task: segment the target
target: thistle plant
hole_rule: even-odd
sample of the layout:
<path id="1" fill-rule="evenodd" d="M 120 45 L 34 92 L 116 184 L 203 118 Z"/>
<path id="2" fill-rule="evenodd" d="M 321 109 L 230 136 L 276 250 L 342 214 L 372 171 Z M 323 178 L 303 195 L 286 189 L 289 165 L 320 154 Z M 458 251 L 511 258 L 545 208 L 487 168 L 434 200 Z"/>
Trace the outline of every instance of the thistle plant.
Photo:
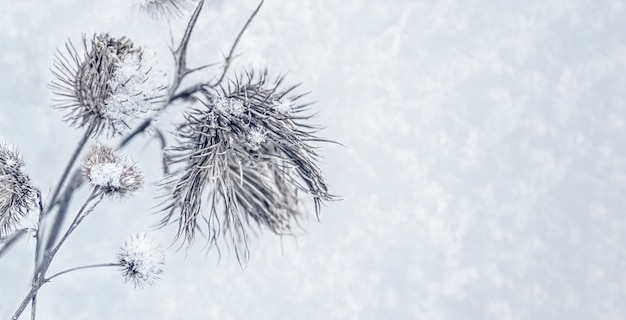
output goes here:
<path id="1" fill-rule="evenodd" d="M 39 196 L 39 191 L 33 186 L 30 178 L 23 170 L 24 162 L 18 152 L 13 146 L 9 145 L 4 142 L 0 142 L 0 213 L 0 238 L 3 242 L 8 240 L 11 235 L 15 233 L 30 210 L 36 208 L 36 201 Z"/>
<path id="2" fill-rule="evenodd" d="M 199 99 L 200 103 L 186 112 L 184 123 L 177 128 L 178 144 L 170 148 L 170 155 L 174 164 L 182 164 L 181 168 L 169 175 L 166 180 L 166 218 L 162 221 L 165 225 L 173 219 L 179 223 L 178 237 L 183 236 L 188 244 L 193 244 L 197 230 L 205 229 L 210 244 L 214 244 L 223 231 L 227 232 L 235 246 L 237 256 L 244 264 L 248 257 L 246 227 L 250 222 L 265 226 L 278 235 L 290 233 L 295 222 L 302 214 L 300 194 L 312 197 L 318 215 L 322 201 L 332 199 L 319 169 L 315 163 L 316 154 L 311 142 L 324 141 L 314 135 L 316 130 L 303 122 L 310 117 L 302 114 L 308 105 L 295 103 L 303 96 L 293 93 L 295 86 L 280 90 L 284 76 L 270 82 L 266 70 L 257 75 L 252 71 L 248 71 L 229 81 L 226 85 L 215 88 L 203 87 Z M 199 225 L 198 221 L 205 221 L 205 227 Z M 284 105 L 290 105 L 287 113 Z"/>
<path id="3" fill-rule="evenodd" d="M 236 37 L 218 72 L 205 81 L 185 82 L 189 86 L 180 88 L 190 74 L 205 72 L 210 64 L 193 68 L 187 67 L 187 49 L 191 34 L 204 6 L 204 0 L 142 0 L 137 2 L 138 8 L 156 19 L 171 19 L 190 14 L 185 31 L 173 52 L 174 68 L 166 72 L 150 50 L 125 37 L 99 33 L 82 37 L 82 45 L 77 48 L 71 40 L 55 53 L 52 71 L 56 79 L 49 85 L 55 95 L 53 106 L 63 112 L 63 121 L 84 132 L 44 206 L 40 192 L 24 170 L 24 162 L 15 149 L 4 142 L 0 147 L 0 259 L 26 234 L 32 233 L 35 239 L 33 276 L 30 289 L 13 315 L 17 320 L 27 307 L 31 306 L 31 319 L 35 319 L 39 289 L 54 278 L 79 270 L 110 267 L 118 268 L 124 279 L 137 289 L 156 284 L 163 273 L 165 261 L 164 247 L 145 234 L 132 235 L 121 247 L 115 258 L 108 262 L 75 267 L 47 275 L 59 250 L 90 214 L 97 214 L 97 206 L 103 201 L 115 201 L 130 197 L 143 185 L 144 178 L 140 167 L 120 150 L 134 140 L 151 133 L 161 142 L 163 170 L 159 208 L 162 218 L 155 222 L 160 228 L 174 223 L 178 230 L 171 238 L 190 249 L 200 234 L 211 250 L 222 238 L 233 245 L 238 262 L 243 266 L 249 262 L 248 233 L 253 225 L 280 235 L 293 234 L 311 205 L 318 218 L 323 203 L 334 199 L 318 165 L 317 144 L 331 141 L 318 137 L 319 129 L 310 123 L 310 106 L 299 91 L 299 85 L 288 85 L 284 76 L 271 77 L 268 70 L 246 69 L 234 72 L 230 71 L 237 44 L 263 5 L 261 1 Z M 172 105 L 183 115 L 172 133 L 152 121 Z M 82 187 L 91 190 L 76 213 L 70 213 L 70 205 Z M 122 137 L 116 148 L 103 144 L 100 139 Z M 23 226 L 29 214 L 37 218 L 33 229 Z M 68 227 L 64 228 L 66 218 L 74 216 Z"/>
<path id="4" fill-rule="evenodd" d="M 161 272 L 163 274 L 163 267 L 165 263 L 165 256 L 162 247 L 154 242 L 147 234 L 136 234 L 129 238 L 120 249 L 117 258 L 120 267 L 125 278 L 126 282 L 132 282 L 135 287 L 142 287 L 145 285 L 152 285 L 159 280 Z"/>
<path id="5" fill-rule="evenodd" d="M 137 47 L 126 37 L 115 38 L 105 33 L 93 36 L 89 41 L 83 36 L 84 53 L 80 54 L 71 41 L 66 44 L 67 53 L 57 50 L 53 67 L 53 72 L 57 78 L 51 85 L 57 97 L 55 107 L 66 110 L 65 118 L 70 124 L 79 128 L 87 128 L 88 133 L 96 136 L 103 132 L 113 135 L 119 134 L 130 127 L 132 120 L 144 117 L 146 113 L 156 108 L 155 103 L 164 96 L 161 91 L 165 88 L 164 73 L 158 70 L 153 54 Z"/>
<path id="6" fill-rule="evenodd" d="M 129 160 L 119 157 L 112 148 L 105 145 L 95 145 L 89 151 L 82 164 L 85 178 L 92 186 L 101 192 L 108 195 L 117 195 L 121 197 L 127 196 L 141 187 L 143 180 L 142 174 L 136 164 Z"/>

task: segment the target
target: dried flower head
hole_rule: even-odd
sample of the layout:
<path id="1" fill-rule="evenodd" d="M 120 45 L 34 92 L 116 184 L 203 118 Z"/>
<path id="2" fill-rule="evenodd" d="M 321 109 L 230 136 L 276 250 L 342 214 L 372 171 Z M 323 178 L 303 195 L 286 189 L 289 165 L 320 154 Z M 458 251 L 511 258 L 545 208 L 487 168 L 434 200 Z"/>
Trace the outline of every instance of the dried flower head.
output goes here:
<path id="1" fill-rule="evenodd" d="M 162 247 L 154 242 L 147 234 L 136 234 L 129 238 L 120 249 L 117 259 L 122 269 L 121 270 L 126 282 L 131 281 L 136 288 L 154 284 L 159 280 L 162 273 L 165 262 L 165 255 Z"/>
<path id="2" fill-rule="evenodd" d="M 183 235 L 189 246 L 193 241 L 197 230 L 203 230 L 212 245 L 224 229 L 231 237 L 239 260 L 247 261 L 248 255 L 246 243 L 246 225 L 252 223 L 264 226 L 278 234 L 290 234 L 298 217 L 303 215 L 301 196 L 312 198 L 318 216 L 322 201 L 332 199 L 320 170 L 315 163 L 317 156 L 311 142 L 328 141 L 315 137 L 316 129 L 304 122 L 311 117 L 303 114 L 307 104 L 296 105 L 297 100 L 303 95 L 289 95 L 297 86 L 280 91 L 283 76 L 273 82 L 269 81 L 266 71 L 257 76 L 253 72 L 248 72 L 229 82 L 228 86 L 215 90 L 205 87 L 203 103 L 189 111 L 177 133 L 179 145 L 170 151 L 173 163 L 181 166 L 163 182 L 168 191 L 164 210 L 168 213 L 162 222 L 178 221 L 179 227 L 178 237 Z M 206 221 L 206 232 L 204 226 L 200 221 Z M 208 197 L 208 203 L 201 202 Z"/>
<path id="3" fill-rule="evenodd" d="M 172 18 L 178 17 L 182 16 L 182 13 L 190 9 L 195 0 L 138 0 L 138 3 L 140 10 L 149 14 L 155 19 Z"/>
<path id="4" fill-rule="evenodd" d="M 95 187 L 106 194 L 124 196 L 128 195 L 140 188 L 143 182 L 142 173 L 134 162 L 126 158 L 120 157 L 111 147 L 104 145 L 98 144 L 91 147 L 83 161 L 82 165 L 84 177 Z"/>
<path id="5" fill-rule="evenodd" d="M 31 209 L 35 207 L 38 191 L 31 183 L 29 176 L 23 170 L 24 162 L 17 151 L 13 146 L 9 145 L 4 142 L 0 142 L 0 237 L 13 233 Z"/>
<path id="6" fill-rule="evenodd" d="M 133 121 L 144 116 L 156 108 L 156 104 L 161 101 L 167 80 L 165 73 L 159 68 L 154 53 L 139 48 L 126 38 L 114 38 L 106 34 L 94 35 L 89 43 L 83 35 L 84 54 L 80 55 L 70 40 L 66 45 L 67 55 L 57 50 L 53 67 L 53 72 L 56 78 L 51 84 L 54 93 L 58 96 L 55 107 L 67 110 L 64 118 L 74 126 L 88 128 L 94 136 L 106 131 L 110 135 L 118 134 L 129 128 Z"/>

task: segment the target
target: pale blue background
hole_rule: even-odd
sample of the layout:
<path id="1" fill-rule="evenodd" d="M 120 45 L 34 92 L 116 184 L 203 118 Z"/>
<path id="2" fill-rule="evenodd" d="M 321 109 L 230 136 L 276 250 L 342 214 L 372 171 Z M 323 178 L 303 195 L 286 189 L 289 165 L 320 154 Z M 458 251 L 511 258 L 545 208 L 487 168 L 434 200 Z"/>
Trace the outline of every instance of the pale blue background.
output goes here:
<path id="1" fill-rule="evenodd" d="M 319 113 L 316 122 L 326 127 L 322 134 L 347 146 L 324 145 L 322 164 L 332 190 L 345 199 L 325 206 L 320 224 L 312 220 L 297 241 L 263 232 L 251 242 L 252 260 L 244 271 L 226 248 L 220 261 L 214 251 L 206 256 L 199 245 L 188 254 L 169 249 L 166 275 L 158 286 L 136 291 L 113 269 L 83 271 L 58 279 L 41 290 L 38 308 L 39 319 L 600 319 L 626 318 L 626 62 L 626 2 L 617 0 L 538 1 L 315 0 L 269 1 L 241 41 L 239 65 L 267 66 L 275 74 L 287 72 L 292 83 L 303 81 Z M 134 11 L 131 0 L 0 1 L 0 136 L 19 146 L 33 179 L 46 191 L 52 186 L 81 133 L 62 124 L 60 113 L 50 108 L 49 71 L 53 51 L 69 37 L 77 41 L 82 32 L 107 31 L 153 47 L 168 62 L 169 29 Z M 134 143 L 128 151 L 152 178 L 137 198 L 105 204 L 90 217 L 61 252 L 51 271 L 79 265 L 113 260 L 119 245 L 133 232 L 145 231 L 158 217 L 149 214 L 155 201 L 159 154 L 156 142 L 146 139 Z M 256 0 L 208 1 L 190 47 L 191 65 L 217 62 L 255 6 Z M 27 291 L 32 265 L 32 241 L 23 241 L 0 261 L 0 318 L 7 319 Z M 173 228 L 155 234 L 165 244 L 173 237 Z M 180 35 L 182 21 L 174 22 L 175 36 Z"/>

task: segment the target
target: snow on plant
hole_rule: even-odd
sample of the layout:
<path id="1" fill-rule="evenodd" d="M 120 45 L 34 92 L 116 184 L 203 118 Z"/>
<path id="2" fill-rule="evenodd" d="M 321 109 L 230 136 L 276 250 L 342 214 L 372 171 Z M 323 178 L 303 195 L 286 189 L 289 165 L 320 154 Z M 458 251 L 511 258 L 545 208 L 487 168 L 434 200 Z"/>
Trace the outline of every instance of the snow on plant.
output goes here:
<path id="1" fill-rule="evenodd" d="M 248 258 L 246 225 L 251 221 L 266 227 L 278 234 L 290 234 L 297 218 L 304 215 L 301 206 L 302 195 L 312 199 L 318 215 L 322 201 L 332 199 L 320 170 L 315 163 L 317 155 L 311 143 L 324 140 L 315 136 L 316 130 L 304 123 L 309 117 L 302 114 L 306 103 L 296 106 L 293 113 L 283 114 L 275 111 L 274 104 L 289 95 L 288 99 L 295 102 L 303 96 L 293 93 L 295 86 L 282 89 L 283 76 L 271 82 L 266 71 L 257 74 L 249 70 L 230 80 L 228 85 L 213 88 L 203 87 L 201 103 L 193 107 L 186 113 L 184 123 L 179 126 L 177 137 L 179 143 L 169 151 L 174 165 L 182 165 L 179 169 L 171 173 L 166 180 L 167 192 L 164 210 L 168 213 L 163 222 L 177 221 L 179 226 L 178 236 L 183 237 L 189 245 L 194 242 L 196 231 L 205 229 L 210 244 L 214 244 L 224 229 L 230 235 L 240 262 L 245 263 Z M 243 113 L 224 112 L 226 101 L 240 101 L 243 106 Z M 207 202 L 202 200 L 207 197 L 211 199 Z"/>
<path id="2" fill-rule="evenodd" d="M 23 170 L 24 162 L 16 149 L 5 142 L 0 142 L 0 238 L 4 242 L 6 237 L 17 230 L 26 216 L 28 212 L 36 207 L 36 201 L 39 191 L 33 186 L 29 177 Z"/>
<path id="3" fill-rule="evenodd" d="M 172 50 L 175 67 L 166 74 L 150 49 L 138 46 L 128 38 L 99 33 L 84 38 L 78 48 L 69 40 L 55 55 L 52 71 L 56 78 L 50 85 L 55 96 L 53 107 L 64 111 L 64 120 L 84 133 L 44 205 L 39 190 L 23 170 L 24 162 L 13 147 L 0 142 L 0 258 L 31 230 L 34 235 L 35 264 L 30 289 L 13 315 L 16 320 L 30 304 L 35 319 L 39 289 L 52 279 L 67 273 L 90 268 L 115 267 L 120 269 L 125 280 L 138 288 L 154 284 L 161 276 L 164 266 L 164 249 L 145 234 L 131 236 L 122 246 L 115 261 L 75 267 L 50 275 L 48 271 L 59 250 L 90 214 L 95 214 L 98 203 L 130 196 L 142 186 L 143 176 L 139 166 L 117 150 L 145 134 L 153 134 L 160 141 L 163 167 L 160 226 L 176 224 L 179 231 L 171 237 L 191 247 L 200 234 L 211 250 L 223 238 L 233 245 L 240 265 L 248 264 L 250 254 L 247 246 L 249 227 L 257 225 L 279 235 L 292 234 L 300 219 L 307 217 L 307 204 L 311 204 L 318 217 L 323 203 L 334 199 L 317 164 L 317 143 L 331 141 L 317 137 L 318 129 L 309 122 L 308 105 L 295 86 L 286 85 L 285 77 L 270 78 L 268 70 L 246 70 L 230 73 L 236 46 L 262 5 L 261 1 L 238 34 L 216 75 L 194 82 L 186 78 L 190 74 L 202 72 L 211 64 L 194 68 L 187 67 L 187 47 L 205 0 L 140 0 L 138 7 L 156 18 L 172 18 L 195 6 L 177 47 Z M 180 109 L 182 121 L 175 124 L 176 130 L 168 134 L 153 120 L 174 103 Z M 91 191 L 68 224 L 70 205 L 80 193 L 75 192 L 84 187 Z M 122 136 L 117 149 L 101 143 L 99 139 Z M 22 224 L 29 214 L 36 215 L 35 228 L 24 228 Z"/>
<path id="4" fill-rule="evenodd" d="M 112 148 L 105 145 L 95 145 L 88 151 L 87 155 L 83 161 L 83 170 L 85 178 L 96 188 L 108 195 L 126 196 L 137 190 L 141 187 L 143 181 L 143 177 L 136 163 L 133 162 L 116 154 Z"/>
<path id="5" fill-rule="evenodd" d="M 165 262 L 165 255 L 162 247 L 146 234 L 136 234 L 129 238 L 120 249 L 117 259 L 127 283 L 132 282 L 135 287 L 142 287 L 145 285 L 154 285 L 160 278 Z"/>
<path id="6" fill-rule="evenodd" d="M 127 37 L 115 38 L 105 33 L 93 35 L 88 46 L 87 39 L 83 36 L 84 53 L 80 54 L 71 41 L 66 45 L 67 53 L 57 50 L 52 70 L 57 78 L 50 84 L 57 97 L 55 107 L 66 110 L 65 120 L 79 128 L 85 127 L 89 133 L 96 136 L 103 132 L 113 135 L 120 134 L 131 128 L 134 120 L 148 117 L 147 113 L 156 109 L 155 105 L 163 96 L 163 90 L 166 86 L 164 72 L 158 69 L 158 64 L 153 54 L 137 47 Z"/>
<path id="7" fill-rule="evenodd" d="M 280 100 L 274 101 L 272 106 L 275 111 L 279 113 L 286 114 L 290 114 L 295 111 L 294 110 L 294 102 L 288 99 L 284 99 Z"/>

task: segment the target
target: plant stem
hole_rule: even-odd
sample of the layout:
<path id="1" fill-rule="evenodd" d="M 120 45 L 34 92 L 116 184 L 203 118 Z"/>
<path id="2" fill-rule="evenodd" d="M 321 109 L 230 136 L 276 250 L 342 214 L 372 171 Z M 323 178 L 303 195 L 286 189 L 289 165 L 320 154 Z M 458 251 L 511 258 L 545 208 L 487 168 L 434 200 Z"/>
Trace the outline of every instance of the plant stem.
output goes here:
<path id="1" fill-rule="evenodd" d="M 68 176 L 70 171 L 89 138 L 94 131 L 91 125 L 85 132 L 66 167 L 56 188 L 45 209 L 44 214 L 48 214 L 57 203 L 57 198 Z M 48 251 L 53 246 L 64 219 L 64 213 L 58 212 L 53 223 L 52 228 L 45 245 L 45 251 Z M 38 230 L 37 237 L 37 249 L 39 249 L 41 233 Z M 35 255 L 39 256 L 39 250 L 37 250 Z M 41 230 L 41 223 L 37 228 Z"/>
<path id="2" fill-rule="evenodd" d="M 160 110 L 161 111 L 165 110 L 171 103 L 182 81 L 187 75 L 195 70 L 188 69 L 186 65 L 187 49 L 191 34 L 194 28 L 200 13 L 203 7 L 204 0 L 200 0 L 187 25 L 185 32 L 177 49 L 173 51 L 175 66 L 175 77 L 172 84 L 168 89 L 167 98 L 164 105 Z M 120 142 L 119 148 L 123 147 L 133 139 L 134 137 L 143 132 L 151 125 L 153 118 L 147 118 L 135 129 Z"/>
<path id="3" fill-rule="evenodd" d="M 17 320 L 23 311 L 29 303 L 39 288 L 39 287 L 32 286 L 29 292 L 23 300 L 17 310 L 11 318 L 13 320 Z"/>
<path id="4" fill-rule="evenodd" d="M 31 318 L 35 318 L 36 299 L 37 293 L 41 286 L 46 283 L 43 279 L 45 279 L 45 274 L 49 267 L 54 257 L 60 248 L 71 234 L 87 215 L 94 210 L 94 209 L 103 198 L 103 194 L 96 189 L 94 189 L 86 201 L 81 207 L 72 223 L 59 242 L 49 253 L 47 253 L 33 279 L 30 291 L 26 296 L 14 314 L 11 319 L 17 320 L 31 301 L 34 303 L 31 313 Z M 92 201 L 97 199 L 97 201 L 90 206 L 89 205 Z"/>
<path id="5" fill-rule="evenodd" d="M 52 279 L 67 273 L 79 270 L 94 268 L 103 267 L 113 267 L 120 266 L 120 263 L 103 263 L 99 264 L 95 264 L 76 267 L 64 270 L 53 275 L 45 279 L 44 278 L 44 282 L 48 282 L 52 280 Z"/>
<path id="6" fill-rule="evenodd" d="M 71 234 L 82 221 L 95 207 L 103 198 L 103 194 L 96 189 L 94 189 L 88 198 L 82 206 L 79 211 L 74 220 L 66 232 L 60 240 L 58 244 L 52 249 L 43 264 L 41 270 L 42 278 L 45 273 L 50 264 L 50 263 L 60 248 Z M 97 198 L 99 198 L 96 203 L 94 203 L 87 211 L 86 209 L 90 202 Z"/>
<path id="7" fill-rule="evenodd" d="M 56 186 L 54 191 L 45 208 L 41 204 L 41 196 L 39 193 L 39 205 L 40 209 L 37 227 L 36 236 L 35 258 L 34 265 L 33 286 L 38 283 L 42 275 L 40 272 L 40 264 L 41 248 L 43 244 L 43 219 L 54 207 L 56 203 L 56 200 L 70 172 L 87 141 L 93 132 L 93 126 L 89 126 L 82 137 L 72 155 L 63 172 L 59 181 Z M 46 244 L 46 248 L 51 247 L 56 239 L 56 235 L 63 220 L 63 216 L 57 215 L 51 231 L 50 235 Z M 36 312 L 37 292 L 36 290 L 32 296 L 31 305 L 31 320 L 36 319 Z"/>
<path id="8" fill-rule="evenodd" d="M 36 308 L 37 294 L 35 293 L 32 298 L 31 301 L 31 320 L 35 320 L 36 316 Z"/>
<path id="9" fill-rule="evenodd" d="M 93 132 L 93 126 L 88 127 L 74 152 L 64 170 L 59 182 L 58 182 L 52 196 L 49 200 L 45 208 L 46 213 L 50 211 L 55 204 L 57 198 L 68 176 L 70 171 L 79 155 L 82 150 L 86 144 L 87 141 Z"/>
<path id="10" fill-rule="evenodd" d="M 225 58 L 225 62 L 221 76 L 218 79 L 214 84 L 209 84 L 210 87 L 214 87 L 220 84 L 223 80 L 231 64 L 231 63 L 235 49 L 243 34 L 250 24 L 254 18 L 258 13 L 264 2 L 264 0 L 261 0 L 256 8 L 250 16 L 245 24 L 237 36 L 228 54 Z"/>

